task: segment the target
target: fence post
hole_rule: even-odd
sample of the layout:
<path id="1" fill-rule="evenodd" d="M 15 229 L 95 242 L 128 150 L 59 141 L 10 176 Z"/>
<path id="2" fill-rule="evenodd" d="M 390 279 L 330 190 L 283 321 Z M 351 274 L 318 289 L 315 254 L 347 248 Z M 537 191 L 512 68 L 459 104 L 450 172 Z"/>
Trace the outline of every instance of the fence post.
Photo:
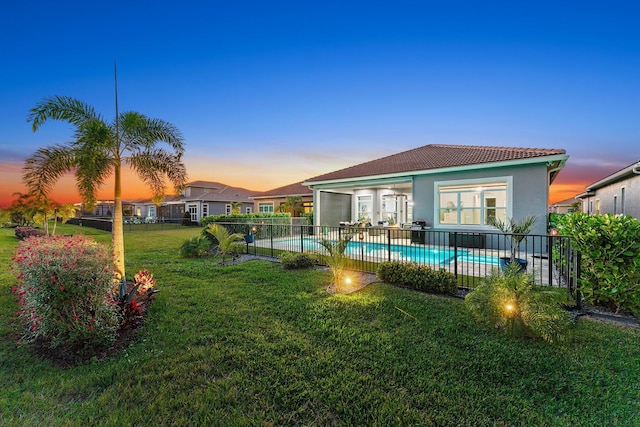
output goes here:
<path id="1" fill-rule="evenodd" d="M 553 287 L 553 267 L 554 269 L 553 260 L 553 243 L 554 245 L 553 237 L 552 235 L 548 235 L 548 277 L 549 285 Z"/>
<path id="2" fill-rule="evenodd" d="M 304 226 L 300 225 L 300 237 L 301 249 L 301 253 L 304 253 L 304 246 L 303 231 L 303 227 Z"/>
<path id="3" fill-rule="evenodd" d="M 581 253 L 577 252 L 575 259 L 575 261 L 577 264 L 575 268 L 575 284 L 576 294 L 575 299 L 576 297 L 576 306 L 578 310 L 582 310 L 582 304 L 580 288 L 579 282 L 581 270 Z"/>
<path id="4" fill-rule="evenodd" d="M 458 275 L 458 250 L 457 252 L 458 247 L 457 242 L 458 244 L 458 233 L 454 231 L 454 275 L 457 281 Z"/>
<path id="5" fill-rule="evenodd" d="M 391 229 L 387 229 L 387 250 L 388 260 L 390 263 L 391 259 Z"/>
<path id="6" fill-rule="evenodd" d="M 270 233 L 270 254 L 272 258 L 274 255 L 273 235 L 273 224 L 268 224 Z"/>

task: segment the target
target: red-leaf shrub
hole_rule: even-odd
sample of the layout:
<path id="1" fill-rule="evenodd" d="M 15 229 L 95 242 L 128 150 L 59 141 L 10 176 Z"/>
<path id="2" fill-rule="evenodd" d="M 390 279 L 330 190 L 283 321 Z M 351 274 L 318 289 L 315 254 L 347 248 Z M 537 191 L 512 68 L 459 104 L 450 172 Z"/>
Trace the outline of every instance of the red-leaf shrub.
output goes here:
<path id="1" fill-rule="evenodd" d="M 44 236 L 47 234 L 43 230 L 37 229 L 39 228 L 24 226 L 26 227 L 15 227 L 15 233 L 16 237 L 20 240 L 24 240 L 29 237 L 35 236 L 38 237 Z"/>
<path id="2" fill-rule="evenodd" d="M 107 347 L 115 340 L 120 321 L 120 317 L 117 305 L 117 295 L 113 294 L 114 272 L 113 255 L 108 247 L 84 236 L 59 236 L 42 238 L 31 237 L 20 242 L 13 259 L 18 281 L 16 289 L 21 307 L 18 314 L 25 326 L 24 338 L 28 341 L 38 341 L 49 348 L 63 350 L 76 354 Z"/>

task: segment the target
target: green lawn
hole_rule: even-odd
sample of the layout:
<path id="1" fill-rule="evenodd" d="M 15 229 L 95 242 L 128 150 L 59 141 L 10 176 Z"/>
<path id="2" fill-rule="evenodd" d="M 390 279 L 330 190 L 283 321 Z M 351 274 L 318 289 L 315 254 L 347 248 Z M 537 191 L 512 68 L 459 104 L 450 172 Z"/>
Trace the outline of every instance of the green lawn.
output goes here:
<path id="1" fill-rule="evenodd" d="M 0 229 L 0 377 L 0 425 L 457 425 L 638 426 L 640 418 L 640 331 L 579 319 L 569 340 L 554 346 L 540 341 L 514 339 L 492 329 L 479 326 L 464 309 L 462 300 L 420 293 L 377 283 L 349 296 L 330 296 L 324 291 L 331 279 L 326 271 L 283 271 L 278 264 L 259 260 L 221 268 L 215 259 L 184 260 L 177 256 L 181 241 L 200 232 L 199 228 L 125 233 L 128 275 L 147 267 L 154 273 L 160 290 L 137 340 L 116 357 L 62 370 L 31 356 L 26 347 L 17 345 L 18 329 L 13 319 L 17 307 L 11 289 L 14 279 L 8 268 L 15 243 L 12 230 Z M 62 226 L 60 233 L 90 232 L 100 241 L 109 241 L 109 234 L 84 227 Z"/>

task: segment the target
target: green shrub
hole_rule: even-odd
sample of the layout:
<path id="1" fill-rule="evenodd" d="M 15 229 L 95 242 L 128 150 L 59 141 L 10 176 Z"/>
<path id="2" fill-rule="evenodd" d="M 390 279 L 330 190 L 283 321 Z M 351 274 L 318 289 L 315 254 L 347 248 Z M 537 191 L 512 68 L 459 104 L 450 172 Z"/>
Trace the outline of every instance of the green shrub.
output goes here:
<path id="1" fill-rule="evenodd" d="M 613 215 L 592 215 L 577 213 L 563 216 L 557 225 L 559 234 L 569 236 L 572 246 L 582 254 L 581 263 L 580 290 L 587 302 L 616 310 L 628 310 L 640 317 L 640 222 L 631 216 Z"/>
<path id="2" fill-rule="evenodd" d="M 477 319 L 490 325 L 500 328 L 515 336 L 536 336 L 550 342 L 562 340 L 565 336 L 571 323 L 571 318 L 568 312 L 562 308 L 560 304 L 564 299 L 566 290 L 558 288 L 537 286 L 532 275 L 521 272 L 519 266 L 510 263 L 504 273 L 495 268 L 490 275 L 481 279 L 481 284 L 468 294 L 465 299 L 465 306 Z"/>
<path id="3" fill-rule="evenodd" d="M 281 263 L 284 269 L 306 269 L 314 267 L 316 263 L 315 257 L 309 254 L 305 253 L 296 253 L 284 252 L 280 257 Z"/>
<path id="4" fill-rule="evenodd" d="M 384 282 L 398 286 L 406 287 L 432 293 L 448 294 L 455 293 L 457 289 L 457 284 L 455 276 L 444 269 L 435 270 L 427 266 L 420 265 L 416 263 L 404 263 L 395 261 L 381 263 L 378 268 L 377 275 Z"/>
<path id="5" fill-rule="evenodd" d="M 194 236 L 183 243 L 180 249 L 181 256 L 191 258 L 197 258 L 206 256 L 210 254 L 210 240 L 203 236 Z"/>
<path id="6" fill-rule="evenodd" d="M 120 321 L 117 296 L 113 291 L 115 269 L 111 252 L 108 247 L 83 236 L 58 236 L 54 237 L 32 237 L 19 243 L 14 260 L 18 274 L 18 285 L 13 289 L 18 295 L 20 307 L 19 317 L 25 326 L 24 338 L 28 341 L 39 340 L 47 347 L 80 355 L 92 349 L 107 347 L 115 340 Z"/>
<path id="7" fill-rule="evenodd" d="M 251 223 L 257 220 L 270 219 L 274 222 L 272 223 L 281 224 L 279 223 L 289 224 L 291 216 L 289 213 L 247 213 L 243 214 L 232 214 L 212 215 L 201 218 L 201 225 L 207 226 L 212 223 L 218 222 L 239 223 L 239 222 L 246 223 Z"/>
<path id="8" fill-rule="evenodd" d="M 194 224 L 191 219 L 191 214 L 188 212 L 183 213 L 182 224 L 184 226 L 190 226 L 194 225 Z"/>

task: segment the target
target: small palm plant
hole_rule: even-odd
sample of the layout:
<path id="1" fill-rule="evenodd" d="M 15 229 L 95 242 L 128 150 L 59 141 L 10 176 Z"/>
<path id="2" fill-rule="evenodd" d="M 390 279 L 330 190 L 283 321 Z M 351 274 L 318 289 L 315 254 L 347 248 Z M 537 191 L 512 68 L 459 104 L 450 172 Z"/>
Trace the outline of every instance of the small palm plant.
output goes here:
<path id="1" fill-rule="evenodd" d="M 503 233 L 503 234 L 508 235 L 511 241 L 510 248 L 511 255 L 508 263 L 516 263 L 516 253 L 521 242 L 526 239 L 528 235 L 537 221 L 536 217 L 530 215 L 519 221 L 515 221 L 512 217 L 504 221 L 495 217 L 488 217 L 488 225 L 495 227 Z M 521 263 L 526 270 L 526 261 L 523 260 Z"/>
<path id="2" fill-rule="evenodd" d="M 326 250 L 327 254 L 320 254 L 319 256 L 322 262 L 328 266 L 332 273 L 335 287 L 335 293 L 341 293 L 342 291 L 343 274 L 347 258 L 345 255 L 345 251 L 352 237 L 353 236 L 349 235 L 338 239 L 335 243 L 324 238 L 319 242 Z"/>
<path id="3" fill-rule="evenodd" d="M 180 249 L 180 254 L 184 257 L 198 258 L 207 256 L 210 252 L 210 241 L 204 236 L 195 236 L 183 242 L 183 243 Z"/>
<path id="4" fill-rule="evenodd" d="M 235 253 L 237 245 L 236 241 L 244 239 L 244 235 L 240 233 L 231 233 L 222 225 L 216 223 L 212 223 L 207 227 L 206 231 L 216 239 L 218 243 L 217 249 L 222 258 L 221 264 L 225 266 L 225 260 L 228 255 L 232 255 Z"/>
<path id="5" fill-rule="evenodd" d="M 537 336 L 549 342 L 558 341 L 562 339 L 566 333 L 571 322 L 571 318 L 568 312 L 562 308 L 561 303 L 566 299 L 565 290 L 557 288 L 537 286 L 532 275 L 527 273 L 523 273 L 517 264 L 508 264 L 504 272 L 496 268 L 490 275 L 483 279 L 481 284 L 468 294 L 465 300 L 465 306 L 477 319 L 505 330 L 515 336 Z"/>

